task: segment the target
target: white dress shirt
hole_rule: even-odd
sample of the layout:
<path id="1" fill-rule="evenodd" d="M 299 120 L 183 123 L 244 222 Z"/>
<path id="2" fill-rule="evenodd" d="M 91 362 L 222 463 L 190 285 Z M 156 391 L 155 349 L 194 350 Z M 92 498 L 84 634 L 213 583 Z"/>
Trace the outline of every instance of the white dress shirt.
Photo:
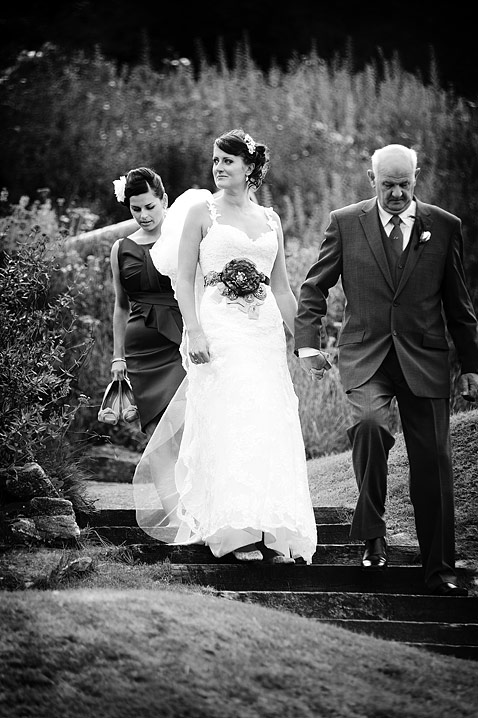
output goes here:
<path id="1" fill-rule="evenodd" d="M 416 207 L 416 203 L 413 199 L 411 203 L 404 212 L 398 215 L 401 220 L 400 228 L 403 235 L 403 242 L 402 251 L 406 248 L 409 243 L 415 219 Z M 379 202 L 378 205 L 379 216 L 387 235 L 389 235 L 393 227 L 391 220 L 393 215 L 382 208 Z"/>
<path id="2" fill-rule="evenodd" d="M 415 219 L 416 209 L 416 201 L 414 199 L 404 212 L 398 215 L 401 220 L 400 228 L 401 228 L 403 236 L 403 244 L 402 251 L 406 248 L 409 243 Z M 391 220 L 393 215 L 382 208 L 379 202 L 377 202 L 378 210 L 380 219 L 387 235 L 389 235 L 393 227 Z M 318 350 L 310 347 L 298 348 L 298 354 L 299 358 L 314 356 L 320 353 Z"/>

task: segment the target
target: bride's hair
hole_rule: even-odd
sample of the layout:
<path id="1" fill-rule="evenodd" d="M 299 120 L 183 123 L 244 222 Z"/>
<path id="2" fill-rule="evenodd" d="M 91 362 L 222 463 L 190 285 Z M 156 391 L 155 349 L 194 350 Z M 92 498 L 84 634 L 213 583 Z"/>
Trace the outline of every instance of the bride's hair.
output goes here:
<path id="1" fill-rule="evenodd" d="M 265 145 L 256 141 L 241 129 L 234 129 L 216 138 L 215 143 L 222 151 L 235 156 L 241 156 L 246 164 L 253 164 L 254 168 L 249 176 L 249 185 L 255 189 L 259 188 L 269 168 L 269 161 L 270 155 L 269 148 Z"/>
<path id="2" fill-rule="evenodd" d="M 127 173 L 124 196 L 124 204 L 129 208 L 130 201 L 130 197 L 146 193 L 151 190 L 161 200 L 165 192 L 161 177 L 153 170 L 146 167 L 140 167 L 131 170 Z"/>

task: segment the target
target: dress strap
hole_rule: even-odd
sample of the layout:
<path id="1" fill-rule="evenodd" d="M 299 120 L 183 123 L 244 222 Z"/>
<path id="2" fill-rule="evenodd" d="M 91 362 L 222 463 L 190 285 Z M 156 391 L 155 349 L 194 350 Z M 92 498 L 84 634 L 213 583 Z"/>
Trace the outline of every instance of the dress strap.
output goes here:
<path id="1" fill-rule="evenodd" d="M 213 224 L 217 223 L 217 218 L 221 216 L 217 209 L 217 208 L 212 197 L 213 196 L 209 197 L 206 199 L 210 217 Z"/>
<path id="2" fill-rule="evenodd" d="M 271 230 L 277 230 L 277 223 L 276 221 L 273 217 L 273 208 L 271 207 L 264 207 L 267 223 Z"/>

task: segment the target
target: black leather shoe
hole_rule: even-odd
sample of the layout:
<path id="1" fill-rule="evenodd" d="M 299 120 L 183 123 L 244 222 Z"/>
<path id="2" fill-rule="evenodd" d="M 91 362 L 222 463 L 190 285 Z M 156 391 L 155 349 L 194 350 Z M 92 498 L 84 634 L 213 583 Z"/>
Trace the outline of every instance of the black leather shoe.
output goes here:
<path id="1" fill-rule="evenodd" d="M 380 571 L 386 569 L 388 563 L 387 558 L 386 541 L 384 537 L 379 537 L 372 539 L 367 539 L 365 542 L 365 549 L 360 566 L 367 571 Z"/>
<path id="2" fill-rule="evenodd" d="M 436 588 L 432 590 L 433 595 L 446 596 L 468 596 L 468 591 L 466 588 L 460 587 L 455 584 L 451 582 L 446 582 L 439 584 Z"/>

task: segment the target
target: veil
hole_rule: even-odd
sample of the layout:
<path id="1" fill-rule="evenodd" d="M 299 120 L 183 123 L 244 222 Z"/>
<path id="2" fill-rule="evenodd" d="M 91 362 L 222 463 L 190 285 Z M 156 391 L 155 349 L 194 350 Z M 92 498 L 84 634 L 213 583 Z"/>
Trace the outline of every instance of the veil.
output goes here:
<path id="1" fill-rule="evenodd" d="M 166 212 L 161 231 L 161 235 L 150 250 L 150 254 L 154 265 L 159 272 L 170 277 L 174 290 L 176 285 L 178 264 L 178 253 L 181 236 L 186 216 L 190 208 L 204 200 L 209 201 L 213 198 L 210 191 L 205 189 L 188 189 L 176 199 Z"/>
<path id="2" fill-rule="evenodd" d="M 179 498 L 176 483 L 177 472 L 185 468 L 177 465 L 185 417 L 188 380 L 187 373 L 157 426 L 146 447 L 136 468 L 133 479 L 133 494 L 138 525 L 149 535 L 158 540 L 181 543 L 198 541 L 187 525 L 182 524 L 177 512 Z M 179 196 L 167 211 L 162 227 L 161 235 L 150 251 L 152 262 L 159 272 L 170 277 L 173 290 L 176 290 L 179 245 L 186 215 L 191 207 L 202 201 L 212 201 L 212 193 L 207 189 L 189 189 Z M 195 289 L 196 307 L 198 307 L 204 288 L 204 279 L 198 262 L 196 272 Z M 188 370 L 188 360 L 185 331 L 180 348 L 184 369 Z"/>

